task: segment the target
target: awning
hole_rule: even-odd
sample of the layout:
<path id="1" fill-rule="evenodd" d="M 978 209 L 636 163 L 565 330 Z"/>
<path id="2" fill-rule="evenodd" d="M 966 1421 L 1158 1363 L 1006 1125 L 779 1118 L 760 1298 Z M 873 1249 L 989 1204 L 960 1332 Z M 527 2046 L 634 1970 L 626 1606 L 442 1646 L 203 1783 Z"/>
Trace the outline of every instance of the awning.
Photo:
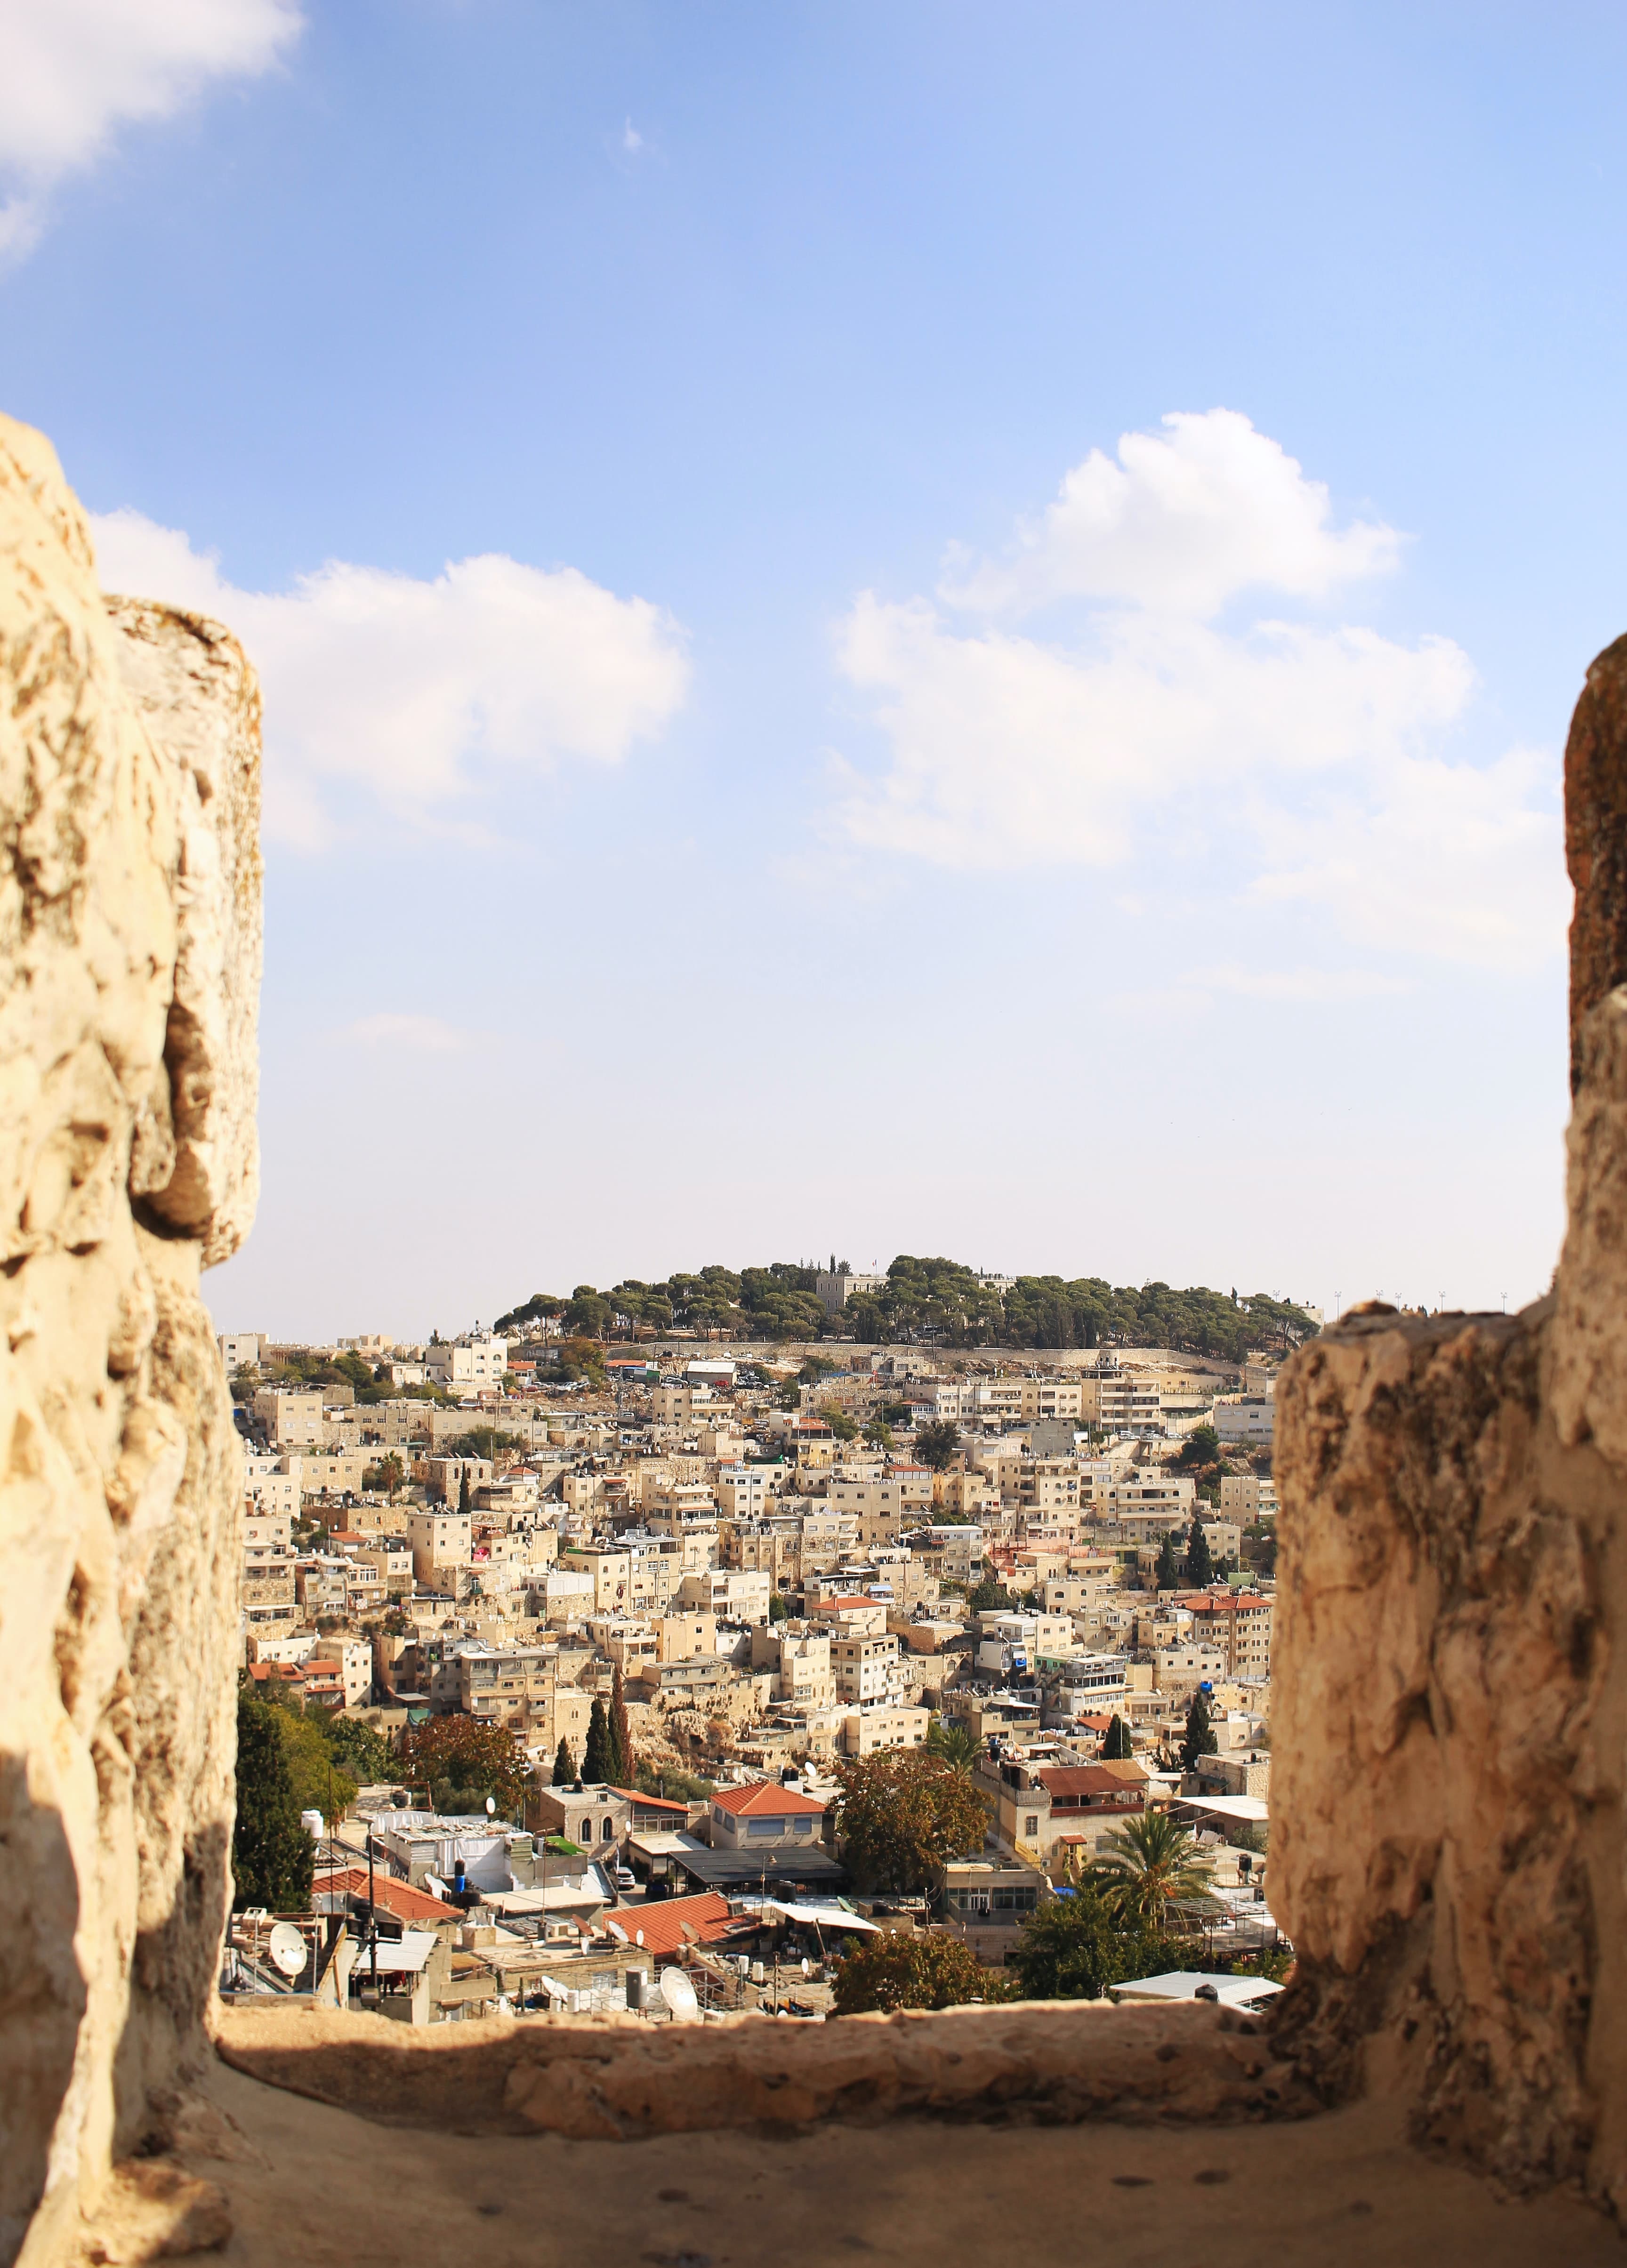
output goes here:
<path id="1" fill-rule="evenodd" d="M 775 1915 L 794 1924 L 836 1933 L 885 1934 L 880 1926 L 841 1906 L 763 1900 L 761 1911 L 766 1915 Z"/>
<path id="2" fill-rule="evenodd" d="M 841 1887 L 848 1881 L 846 1870 L 826 1852 L 784 1849 L 737 1852 L 702 1848 L 674 1854 L 674 1863 L 685 1874 L 710 1888 L 764 1886 L 783 1884 Z"/>
<path id="3" fill-rule="evenodd" d="M 1215 1797 L 1181 1796 L 1174 1799 L 1174 1807 L 1240 1822 L 1264 1823 L 1269 1820 L 1269 1805 L 1264 1799 L 1244 1795 Z"/>
<path id="4" fill-rule="evenodd" d="M 1168 2003 L 1195 2000 L 1198 1986 L 1211 1986 L 1219 2006 L 1246 2008 L 1256 2007 L 1285 1989 L 1281 1984 L 1263 1977 L 1196 1972 L 1173 1972 L 1108 1987 L 1115 2002 Z"/>

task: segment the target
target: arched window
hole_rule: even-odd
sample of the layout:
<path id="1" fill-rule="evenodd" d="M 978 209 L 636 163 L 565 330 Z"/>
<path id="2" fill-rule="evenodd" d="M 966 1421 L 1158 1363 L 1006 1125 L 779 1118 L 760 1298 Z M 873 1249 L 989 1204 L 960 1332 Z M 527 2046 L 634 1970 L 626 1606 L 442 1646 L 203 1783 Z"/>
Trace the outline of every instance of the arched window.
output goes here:
<path id="1" fill-rule="evenodd" d="M 601 1819 L 600 1829 L 601 1839 L 611 1839 L 613 1835 L 613 1822 L 610 1815 L 607 1815 Z"/>

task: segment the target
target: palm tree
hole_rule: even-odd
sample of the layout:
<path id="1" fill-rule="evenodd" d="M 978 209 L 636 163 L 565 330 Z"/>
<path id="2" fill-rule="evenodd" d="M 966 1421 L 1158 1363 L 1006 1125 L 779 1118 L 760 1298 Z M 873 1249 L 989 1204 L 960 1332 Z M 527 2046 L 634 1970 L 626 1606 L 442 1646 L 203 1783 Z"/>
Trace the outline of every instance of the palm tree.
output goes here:
<path id="1" fill-rule="evenodd" d="M 1204 1898 L 1208 1893 L 1211 1869 L 1191 1834 L 1176 1824 L 1165 1809 L 1150 1810 L 1105 1838 L 1104 1855 L 1099 1855 L 1090 1870 L 1091 1879 L 1121 1921 L 1162 1928 L 1174 1902 Z"/>
<path id="2" fill-rule="evenodd" d="M 962 1722 L 947 1722 L 935 1715 L 930 1723 L 925 1743 L 928 1751 L 953 1766 L 956 1771 L 969 1774 L 982 1754 L 982 1745 Z"/>

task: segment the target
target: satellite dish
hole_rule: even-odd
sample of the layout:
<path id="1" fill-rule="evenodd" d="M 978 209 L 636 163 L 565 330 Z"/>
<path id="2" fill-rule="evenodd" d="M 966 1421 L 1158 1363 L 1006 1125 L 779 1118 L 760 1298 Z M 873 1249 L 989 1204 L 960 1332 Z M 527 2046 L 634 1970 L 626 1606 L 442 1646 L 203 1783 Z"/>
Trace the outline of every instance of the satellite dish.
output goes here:
<path id="1" fill-rule="evenodd" d="M 693 1985 L 688 1977 L 678 1968 L 670 1966 L 662 1971 L 659 1982 L 660 1994 L 675 2021 L 693 2021 L 699 2014 L 699 2003 Z"/>
<path id="2" fill-rule="evenodd" d="M 635 1941 L 637 1946 L 643 1947 L 644 1943 L 644 1937 L 643 1930 L 639 1927 L 635 1933 Z"/>
<path id="3" fill-rule="evenodd" d="M 489 1818 L 494 1815 L 497 1808 L 495 1798 L 489 1795 L 485 1800 L 485 1809 Z"/>
<path id="4" fill-rule="evenodd" d="M 305 1938 L 300 1930 L 291 1922 L 277 1923 L 270 1933 L 268 1948 L 272 1961 L 281 1972 L 291 1978 L 298 1975 L 306 1966 L 308 1955 Z"/>

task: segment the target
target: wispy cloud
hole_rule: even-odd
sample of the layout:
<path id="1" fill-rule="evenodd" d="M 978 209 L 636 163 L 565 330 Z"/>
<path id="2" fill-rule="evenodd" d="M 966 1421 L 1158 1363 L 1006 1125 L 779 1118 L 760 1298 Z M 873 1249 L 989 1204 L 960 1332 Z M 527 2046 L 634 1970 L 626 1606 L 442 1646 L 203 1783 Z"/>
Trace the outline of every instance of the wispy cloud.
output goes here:
<path id="1" fill-rule="evenodd" d="M 274 66 L 292 48 L 304 20 L 293 0 L 0 0 L 0 256 L 20 257 L 35 243 L 48 218 L 50 193 L 63 178 L 93 162 L 121 123 L 163 120 L 197 99 L 211 82 L 258 76 Z"/>
<path id="2" fill-rule="evenodd" d="M 635 128 L 629 117 L 625 120 L 621 139 L 621 148 L 629 154 L 637 154 L 644 146 L 644 136 Z"/>
<path id="3" fill-rule="evenodd" d="M 379 1012 L 341 1027 L 335 1036 L 369 1049 L 387 1049 L 401 1052 L 453 1053 L 465 1050 L 486 1035 L 460 1028 L 433 1016 L 401 1012 Z"/>
<path id="4" fill-rule="evenodd" d="M 618 598 L 572 568 L 538 569 L 498 554 L 459 560 L 430 580 L 338 561 L 298 578 L 291 592 L 269 593 L 235 589 L 184 534 L 123 511 L 92 519 L 103 587 L 196 608 L 219 617 L 239 635 L 261 676 L 267 711 L 267 831 L 305 849 L 320 849 L 336 835 L 334 791 L 360 789 L 399 820 L 444 824 L 479 808 L 482 772 L 495 767 L 549 772 L 568 761 L 611 766 L 663 730 L 685 699 L 688 673 L 682 632 L 663 608 L 638 598 Z"/>
<path id="5" fill-rule="evenodd" d="M 887 751 L 879 772 L 845 767 L 827 830 L 838 843 L 967 870 L 1130 866 L 1199 844 L 1234 898 L 1314 903 L 1346 939 L 1489 967 L 1524 964 L 1557 949 L 1565 914 L 1554 759 L 1525 750 L 1476 766 L 1446 753 L 1478 682 L 1469 656 L 1449 638 L 1425 636 L 1405 644 L 1364 625 L 1240 614 L 1244 594 L 1270 593 L 1303 606 L 1395 566 L 1400 539 L 1377 520 L 1337 526 L 1326 489 L 1234 411 L 1167 418 L 1164 434 L 1124 436 L 1114 461 L 1096 451 L 1064 481 L 1061 499 L 997 562 L 957 556 L 935 599 L 858 596 L 837 630 L 836 662 Z M 1048 607 L 1048 634 L 1035 636 L 990 618 L 1027 615 Z"/>

